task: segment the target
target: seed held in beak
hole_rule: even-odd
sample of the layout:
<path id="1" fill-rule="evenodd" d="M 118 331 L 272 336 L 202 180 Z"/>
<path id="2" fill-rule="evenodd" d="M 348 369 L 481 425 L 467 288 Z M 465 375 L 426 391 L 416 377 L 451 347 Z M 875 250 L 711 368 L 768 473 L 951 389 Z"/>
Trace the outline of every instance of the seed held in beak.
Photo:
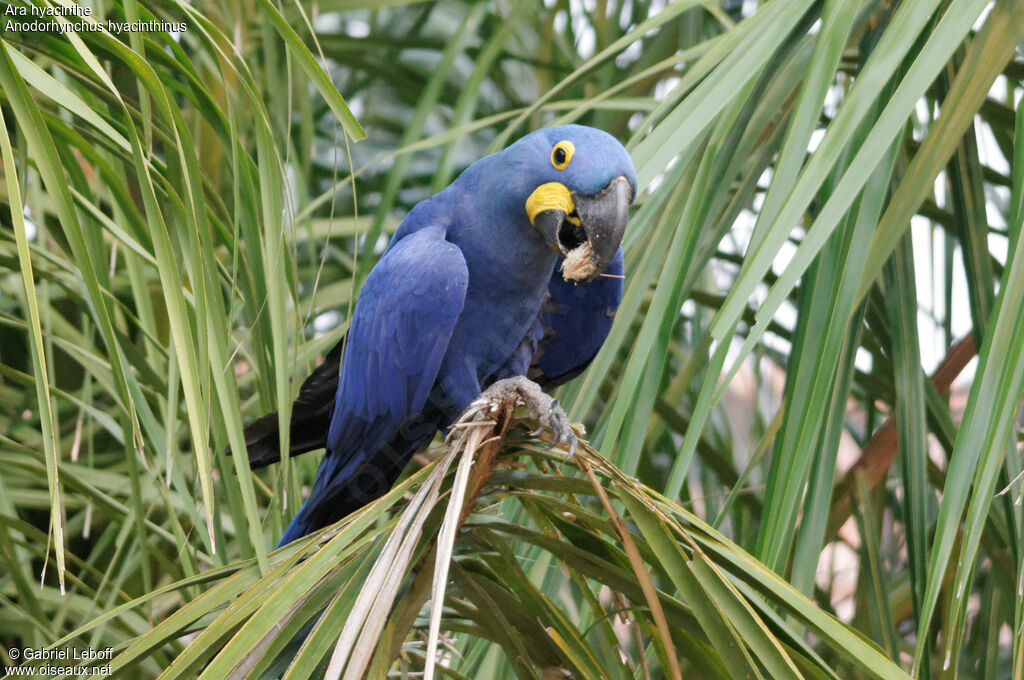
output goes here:
<path id="1" fill-rule="evenodd" d="M 614 179 L 602 190 L 594 194 L 571 192 L 562 184 L 554 182 L 541 185 L 531 195 L 526 204 L 527 212 L 531 222 L 550 247 L 565 258 L 560 270 L 566 280 L 585 281 L 593 280 L 605 270 L 619 248 L 628 218 L 628 208 L 633 198 L 632 186 L 623 175 Z"/>

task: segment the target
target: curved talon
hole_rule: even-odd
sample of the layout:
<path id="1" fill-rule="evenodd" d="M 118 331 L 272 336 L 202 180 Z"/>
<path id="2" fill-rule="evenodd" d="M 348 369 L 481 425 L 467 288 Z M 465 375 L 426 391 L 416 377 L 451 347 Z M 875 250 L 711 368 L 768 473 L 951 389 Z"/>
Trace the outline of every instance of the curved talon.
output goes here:
<path id="1" fill-rule="evenodd" d="M 567 460 L 571 459 L 575 452 L 578 441 L 569 421 L 558 400 L 544 393 L 538 385 L 524 376 L 517 376 L 495 382 L 482 393 L 480 398 L 490 400 L 495 409 L 500 402 L 512 399 L 516 405 L 522 404 L 528 408 L 532 418 L 538 422 L 539 426 L 530 436 L 537 436 L 546 429 L 551 429 L 552 435 L 547 450 L 560 445 L 568 448 Z"/>

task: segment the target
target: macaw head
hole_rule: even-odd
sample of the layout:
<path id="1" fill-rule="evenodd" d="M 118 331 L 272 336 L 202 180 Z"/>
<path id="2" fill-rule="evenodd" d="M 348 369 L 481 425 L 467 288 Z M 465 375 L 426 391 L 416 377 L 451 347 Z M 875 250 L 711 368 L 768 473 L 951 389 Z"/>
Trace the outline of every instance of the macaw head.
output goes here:
<path id="1" fill-rule="evenodd" d="M 629 215 L 628 208 L 636 195 L 636 179 L 634 167 L 626 149 L 612 136 L 600 130 L 580 125 L 568 125 L 542 129 L 525 136 L 503 152 L 515 167 L 514 176 L 505 179 L 516 190 L 530 224 L 551 249 L 565 259 L 560 268 L 565 280 L 590 281 L 602 274 L 614 257 L 620 245 Z"/>

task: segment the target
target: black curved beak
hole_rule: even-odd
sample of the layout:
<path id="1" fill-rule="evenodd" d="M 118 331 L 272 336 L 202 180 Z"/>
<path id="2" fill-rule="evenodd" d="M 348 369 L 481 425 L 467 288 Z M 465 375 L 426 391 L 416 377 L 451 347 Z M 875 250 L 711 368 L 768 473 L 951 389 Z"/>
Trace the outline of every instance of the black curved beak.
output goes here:
<path id="1" fill-rule="evenodd" d="M 623 175 L 612 180 L 606 187 L 596 194 L 571 193 L 569 204 L 544 210 L 535 215 L 532 223 L 551 248 L 563 256 L 562 272 L 565 280 L 590 281 L 603 273 L 615 255 L 621 243 L 629 215 L 628 209 L 633 199 L 633 191 L 630 183 Z"/>

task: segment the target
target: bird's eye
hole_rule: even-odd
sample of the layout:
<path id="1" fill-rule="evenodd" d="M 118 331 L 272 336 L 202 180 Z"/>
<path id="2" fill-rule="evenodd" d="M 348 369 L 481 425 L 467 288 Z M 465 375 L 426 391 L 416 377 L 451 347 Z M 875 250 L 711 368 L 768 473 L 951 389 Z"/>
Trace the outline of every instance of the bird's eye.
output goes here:
<path id="1" fill-rule="evenodd" d="M 565 140 L 557 143 L 554 147 L 551 156 L 551 162 L 554 167 L 559 170 L 565 169 L 571 160 L 574 152 L 575 148 L 572 142 Z"/>

